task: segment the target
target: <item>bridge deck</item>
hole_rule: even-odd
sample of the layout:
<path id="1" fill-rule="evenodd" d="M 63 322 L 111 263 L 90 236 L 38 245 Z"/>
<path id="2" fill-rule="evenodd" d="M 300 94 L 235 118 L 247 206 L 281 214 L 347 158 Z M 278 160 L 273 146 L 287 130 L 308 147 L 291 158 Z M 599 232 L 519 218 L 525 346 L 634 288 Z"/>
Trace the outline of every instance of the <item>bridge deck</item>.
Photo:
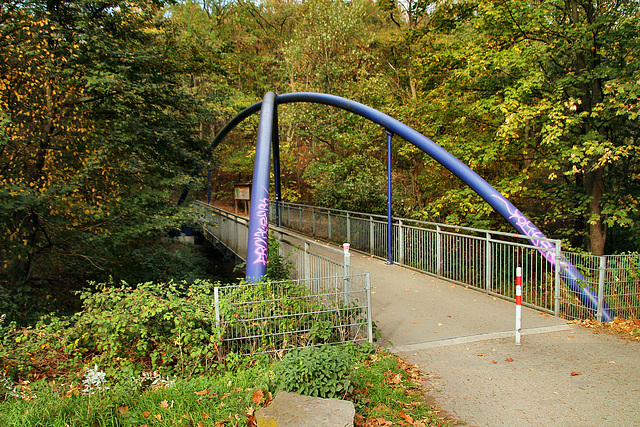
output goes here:
<path id="1" fill-rule="evenodd" d="M 523 330 L 522 345 L 515 346 L 515 305 L 510 302 L 396 265 L 388 265 L 376 258 L 352 252 L 351 265 L 371 272 L 373 317 L 381 334 L 380 344 L 420 367 L 425 376 L 425 382 L 435 401 L 442 409 L 473 426 L 519 426 L 538 425 L 553 426 L 602 425 L 607 422 L 612 425 L 636 425 L 640 416 L 640 389 L 636 376 L 640 369 L 640 344 L 604 334 L 596 335 L 584 328 L 567 324 L 564 320 L 523 307 Z M 314 250 L 323 251 L 319 244 Z"/>

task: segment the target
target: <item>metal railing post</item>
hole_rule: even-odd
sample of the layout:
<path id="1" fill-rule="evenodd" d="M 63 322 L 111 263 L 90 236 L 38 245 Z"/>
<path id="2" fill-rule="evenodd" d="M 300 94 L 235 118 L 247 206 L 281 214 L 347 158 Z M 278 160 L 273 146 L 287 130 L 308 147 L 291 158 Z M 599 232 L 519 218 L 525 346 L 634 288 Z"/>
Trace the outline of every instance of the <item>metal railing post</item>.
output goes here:
<path id="1" fill-rule="evenodd" d="M 330 211 L 328 209 L 327 214 L 328 220 L 327 218 L 328 226 L 328 240 L 331 241 L 332 234 L 331 219 Z"/>
<path id="2" fill-rule="evenodd" d="M 310 250 L 310 246 L 306 241 L 304 244 L 304 276 L 305 280 L 309 281 L 311 277 L 311 269 Z"/>
<path id="3" fill-rule="evenodd" d="M 371 302 L 371 292 L 370 273 L 366 271 L 365 276 L 366 302 L 367 306 L 367 326 L 368 342 L 373 343 L 372 317 Z"/>
<path id="4" fill-rule="evenodd" d="M 490 233 L 486 233 L 485 256 L 485 288 L 487 293 L 491 291 L 492 269 L 492 256 L 491 258 L 492 246 L 491 239 L 492 237 Z"/>
<path id="5" fill-rule="evenodd" d="M 214 307 L 216 322 L 216 326 L 219 330 L 220 326 L 220 319 L 221 321 L 219 302 L 219 287 L 217 286 L 215 287 L 214 288 Z"/>
<path id="6" fill-rule="evenodd" d="M 402 220 L 398 220 L 398 240 L 399 262 L 400 264 L 404 264 L 405 247 L 404 246 L 404 235 L 403 224 Z"/>
<path id="7" fill-rule="evenodd" d="M 373 255 L 375 254 L 375 225 L 372 216 L 369 216 L 370 232 L 370 254 Z"/>
<path id="8" fill-rule="evenodd" d="M 349 304 L 350 294 L 351 290 L 350 289 L 351 281 L 350 277 L 351 273 L 350 267 L 351 255 L 348 246 L 344 250 L 344 284 L 343 282 L 344 288 L 343 287 L 344 295 L 344 304 L 346 308 Z"/>
<path id="9" fill-rule="evenodd" d="M 347 242 L 351 242 L 351 225 L 349 212 L 347 212 L 346 215 L 346 240 Z"/>
<path id="10" fill-rule="evenodd" d="M 315 211 L 315 207 L 312 207 L 312 236 L 314 236 L 315 238 L 316 232 L 316 224 Z"/>
<path id="11" fill-rule="evenodd" d="M 442 276 L 442 255 L 441 251 L 442 243 L 442 239 L 440 226 L 436 226 L 436 273 L 438 276 Z"/>
<path id="12" fill-rule="evenodd" d="M 598 289 L 597 302 L 597 307 L 596 318 L 598 322 L 602 322 L 604 295 L 604 291 L 606 272 L 606 267 L 607 261 L 606 256 L 600 256 L 599 275 Z"/>
<path id="13" fill-rule="evenodd" d="M 554 315 L 559 318 L 560 314 L 560 300 L 561 296 L 560 291 L 560 275 L 562 254 L 561 253 L 560 241 L 556 241 L 555 244 L 556 250 L 554 255 L 555 259 L 554 265 L 555 273 L 554 285 L 555 289 L 554 295 L 555 299 L 554 304 Z"/>
<path id="14" fill-rule="evenodd" d="M 300 205 L 299 210 L 299 230 L 301 233 L 303 229 L 302 222 L 302 208 Z"/>

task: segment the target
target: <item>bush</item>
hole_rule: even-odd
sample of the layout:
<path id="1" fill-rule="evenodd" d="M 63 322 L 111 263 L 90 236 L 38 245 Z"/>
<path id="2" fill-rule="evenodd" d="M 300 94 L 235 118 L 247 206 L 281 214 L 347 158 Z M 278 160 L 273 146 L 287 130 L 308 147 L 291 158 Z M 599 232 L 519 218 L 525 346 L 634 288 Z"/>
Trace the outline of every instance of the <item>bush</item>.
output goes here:
<path id="1" fill-rule="evenodd" d="M 343 347 L 327 345 L 321 347 L 309 347 L 301 349 L 296 349 L 289 351 L 275 369 L 276 380 L 278 389 L 314 397 L 331 398 L 342 397 L 351 390 L 352 386 L 350 378 L 350 371 L 355 362 L 351 352 L 343 351 Z"/>
<path id="2" fill-rule="evenodd" d="M 219 349 L 220 333 L 216 326 L 212 292 L 214 284 L 204 281 L 197 281 L 190 285 L 170 282 L 166 284 L 146 283 L 133 288 L 123 283 L 120 287 L 110 283 L 97 284 L 94 291 L 85 291 L 80 295 L 84 309 L 69 318 L 45 317 L 35 326 L 18 330 L 4 331 L 4 340 L 0 355 L 0 361 L 5 371 L 17 377 L 62 375 L 81 368 L 86 364 L 98 364 L 112 377 L 138 375 L 143 371 L 159 371 L 166 375 L 179 375 L 185 377 L 204 372 L 221 360 Z"/>

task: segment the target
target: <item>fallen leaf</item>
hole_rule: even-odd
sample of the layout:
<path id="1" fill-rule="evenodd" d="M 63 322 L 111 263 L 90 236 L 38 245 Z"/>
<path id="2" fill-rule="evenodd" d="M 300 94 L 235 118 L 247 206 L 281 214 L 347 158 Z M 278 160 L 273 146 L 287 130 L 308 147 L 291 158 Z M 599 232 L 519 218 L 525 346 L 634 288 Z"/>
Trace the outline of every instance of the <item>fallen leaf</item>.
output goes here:
<path id="1" fill-rule="evenodd" d="M 571 376 L 575 376 L 582 375 L 582 373 L 580 372 L 572 371 L 571 374 Z"/>
<path id="2" fill-rule="evenodd" d="M 128 413 L 129 409 L 128 406 L 119 406 L 115 409 L 117 417 L 118 416 L 122 416 Z"/>
<path id="3" fill-rule="evenodd" d="M 264 398 L 264 391 L 261 389 L 255 391 L 251 399 L 252 402 L 257 406 L 261 404 L 263 402 Z"/>
<path id="4" fill-rule="evenodd" d="M 495 364 L 499 363 L 498 362 L 494 360 L 493 359 L 491 363 Z"/>
<path id="5" fill-rule="evenodd" d="M 198 422 L 196 426 L 197 427 L 204 427 L 204 425 L 200 422 Z"/>
<path id="6" fill-rule="evenodd" d="M 195 394 L 201 396 L 206 395 L 211 391 L 207 389 L 205 389 L 200 391 L 195 392 Z"/>
<path id="7" fill-rule="evenodd" d="M 152 414 L 148 411 L 146 410 L 145 409 L 142 413 L 144 417 L 147 417 Z"/>
<path id="8" fill-rule="evenodd" d="M 155 414 L 154 417 L 159 421 L 161 421 L 161 414 Z"/>
<path id="9" fill-rule="evenodd" d="M 203 413 L 201 414 L 204 420 L 207 420 L 209 418 L 209 414 L 207 413 Z"/>
<path id="10" fill-rule="evenodd" d="M 480 354 L 476 354 L 476 356 L 481 357 L 483 357 L 487 355 L 484 353 L 478 353 Z"/>
<path id="11" fill-rule="evenodd" d="M 513 362 L 513 359 L 512 358 L 508 358 L 504 360 L 508 362 Z"/>
<path id="12" fill-rule="evenodd" d="M 402 418 L 409 423 L 413 423 L 414 422 L 413 418 L 409 415 L 407 415 L 402 412 L 399 413 L 399 414 L 401 418 Z"/>

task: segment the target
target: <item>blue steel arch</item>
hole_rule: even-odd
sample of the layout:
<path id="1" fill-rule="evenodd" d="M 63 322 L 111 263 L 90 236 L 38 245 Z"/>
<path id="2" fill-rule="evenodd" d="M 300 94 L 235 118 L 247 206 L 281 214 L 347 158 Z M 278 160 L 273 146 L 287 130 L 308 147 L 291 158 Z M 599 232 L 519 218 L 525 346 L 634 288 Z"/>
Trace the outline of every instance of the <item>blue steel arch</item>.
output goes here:
<path id="1" fill-rule="evenodd" d="M 248 117 L 260 110 L 260 119 L 252 189 L 246 279 L 254 281 L 260 280 L 266 274 L 266 240 L 268 232 L 267 214 L 269 194 L 270 141 L 276 130 L 273 125 L 276 120 L 274 113 L 276 105 L 302 102 L 322 104 L 342 109 L 361 116 L 385 128 L 387 132 L 400 136 L 430 156 L 453 173 L 478 194 L 510 223 L 520 234 L 528 237 L 531 244 L 540 248 L 540 252 L 551 265 L 559 263 L 561 277 L 586 307 L 596 313 L 598 305 L 597 293 L 592 291 L 578 270 L 563 256 L 556 260 L 555 245 L 549 241 L 537 239 L 546 239 L 545 235 L 517 208 L 480 176 L 451 154 L 428 138 L 410 127 L 387 115 L 363 104 L 344 98 L 328 94 L 304 92 L 279 95 L 269 92 L 261 102 L 256 103 L 242 111 L 227 124 L 215 137 L 209 147 L 210 152 L 218 145 L 231 129 Z M 616 313 L 604 303 L 602 317 L 604 321 L 611 321 Z"/>

